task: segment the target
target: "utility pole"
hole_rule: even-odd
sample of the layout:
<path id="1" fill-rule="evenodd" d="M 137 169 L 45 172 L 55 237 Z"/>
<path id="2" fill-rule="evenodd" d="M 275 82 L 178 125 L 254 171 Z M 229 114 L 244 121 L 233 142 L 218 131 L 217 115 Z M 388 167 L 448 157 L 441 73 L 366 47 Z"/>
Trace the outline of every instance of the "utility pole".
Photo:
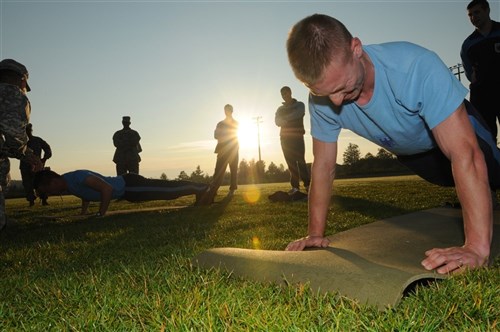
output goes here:
<path id="1" fill-rule="evenodd" d="M 462 65 L 463 64 L 459 63 L 458 64 L 451 67 L 449 67 L 450 71 L 459 79 L 460 82 L 461 80 L 461 74 L 464 74 L 464 70 Z"/>
<path id="2" fill-rule="evenodd" d="M 259 162 L 261 162 L 261 152 L 260 135 L 260 123 L 262 123 L 262 116 L 258 116 L 253 118 L 256 122 L 257 126 L 258 146 Z"/>

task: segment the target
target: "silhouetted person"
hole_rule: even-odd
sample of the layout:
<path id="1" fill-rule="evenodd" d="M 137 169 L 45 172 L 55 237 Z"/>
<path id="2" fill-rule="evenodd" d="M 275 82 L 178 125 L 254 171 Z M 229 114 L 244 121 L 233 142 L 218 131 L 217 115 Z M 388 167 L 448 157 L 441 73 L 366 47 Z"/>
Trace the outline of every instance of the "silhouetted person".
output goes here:
<path id="1" fill-rule="evenodd" d="M 122 120 L 123 128 L 115 133 L 113 136 L 113 143 L 116 148 L 113 159 L 116 165 L 116 169 L 117 175 L 122 175 L 128 173 L 132 173 L 139 174 L 139 164 L 141 160 L 139 153 L 143 151 L 142 150 L 140 143 L 141 138 L 137 131 L 130 128 L 131 121 L 129 116 L 123 116 Z"/>
<path id="2" fill-rule="evenodd" d="M 303 123 L 303 119 L 305 114 L 305 104 L 292 97 L 292 91 L 287 85 L 281 88 L 281 95 L 284 101 L 275 114 L 275 124 L 280 127 L 280 138 L 282 150 L 290 173 L 290 183 L 292 188 L 288 194 L 293 194 L 298 191 L 300 187 L 299 180 L 302 180 L 307 193 L 310 183 L 310 177 L 305 160 L 305 149 L 304 136 L 305 132 Z"/>
<path id="3" fill-rule="evenodd" d="M 46 160 L 52 157 L 52 152 L 50 146 L 46 141 L 39 137 L 33 135 L 33 131 L 32 124 L 28 124 L 26 127 L 26 132 L 28 137 L 28 141 L 27 145 L 33 152 L 36 156 L 40 158 L 43 165 L 45 165 Z M 36 198 L 36 195 L 34 190 L 33 183 L 35 173 L 32 168 L 31 164 L 30 164 L 25 161 L 21 160 L 20 163 L 20 171 L 22 179 L 22 183 L 26 194 L 26 198 L 29 202 L 29 206 L 33 206 Z M 47 196 L 42 194 L 40 198 L 42 202 L 42 205 L 48 205 Z M 43 151 L 43 157 L 41 156 Z"/>
<path id="4" fill-rule="evenodd" d="M 226 118 L 218 123 L 214 132 L 214 137 L 218 142 L 214 151 L 217 155 L 217 157 L 213 180 L 210 186 L 210 194 L 206 197 L 211 203 L 216 195 L 219 187 L 221 186 L 228 164 L 230 171 L 230 179 L 229 196 L 232 196 L 237 188 L 237 174 L 239 158 L 238 126 L 238 122 L 233 117 L 233 106 L 227 103 L 224 108 Z"/>

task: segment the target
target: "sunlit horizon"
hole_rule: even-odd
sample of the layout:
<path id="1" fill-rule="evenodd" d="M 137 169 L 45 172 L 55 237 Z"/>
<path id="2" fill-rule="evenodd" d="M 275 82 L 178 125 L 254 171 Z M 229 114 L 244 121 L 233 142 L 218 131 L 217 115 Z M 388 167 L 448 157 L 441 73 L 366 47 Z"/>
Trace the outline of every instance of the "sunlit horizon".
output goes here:
<path id="1" fill-rule="evenodd" d="M 2 1 L 0 8 L 0 58 L 14 58 L 28 67 L 32 91 L 28 94 L 32 107 L 31 120 L 35 135 L 47 141 L 52 147 L 53 156 L 46 164 L 60 174 L 77 169 L 90 169 L 106 175 L 114 175 L 112 134 L 121 128 L 121 118 L 125 115 L 131 116 L 132 128 L 140 132 L 142 147 L 140 173 L 147 177 L 158 178 L 163 172 L 170 178 L 176 178 L 182 170 L 189 174 L 198 166 L 209 175 L 213 173 L 216 159 L 213 132 L 218 121 L 224 119 L 223 106 L 228 103 L 234 106 L 234 116 L 240 123 L 240 160 L 259 160 L 257 126 L 254 118 L 261 117 L 260 130 L 261 157 L 268 167 L 271 162 L 286 166 L 280 146 L 279 129 L 274 123 L 274 113 L 282 101 L 279 89 L 285 85 L 291 87 L 294 98 L 307 104 L 309 90 L 294 77 L 288 62 L 285 45 L 288 32 L 297 21 L 314 13 L 324 13 L 339 18 L 364 45 L 400 40 L 416 43 L 436 52 L 449 67 L 460 62 L 460 45 L 474 29 L 467 16 L 466 2 L 401 0 L 397 1 L 199 1 L 98 1 Z M 362 157 L 369 153 L 375 154 L 379 148 L 349 131 L 343 131 L 338 142 L 338 162 L 342 164 L 342 155 L 349 143 L 358 144 Z M 306 162 L 312 162 L 309 115 L 306 111 L 305 121 Z M 491 18 L 500 22 L 500 3 L 491 1 Z M 11 158 L 11 178 L 20 180 L 19 162 Z"/>

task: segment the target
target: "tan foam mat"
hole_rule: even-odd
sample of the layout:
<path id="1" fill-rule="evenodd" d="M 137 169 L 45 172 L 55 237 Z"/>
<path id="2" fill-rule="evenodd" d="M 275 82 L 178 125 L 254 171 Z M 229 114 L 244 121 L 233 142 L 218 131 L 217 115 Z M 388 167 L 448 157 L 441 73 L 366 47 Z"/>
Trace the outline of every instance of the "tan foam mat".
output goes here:
<path id="1" fill-rule="evenodd" d="M 396 306 L 406 291 L 416 283 L 448 277 L 424 269 L 420 264 L 426 250 L 437 247 L 462 246 L 464 237 L 461 210 L 446 208 L 435 208 L 378 221 L 329 236 L 331 242 L 328 248 L 294 252 L 229 248 L 216 248 L 207 250 L 194 257 L 193 262 L 203 268 L 222 267 L 236 275 L 256 281 L 293 284 L 306 283 L 313 289 L 322 292 L 335 292 L 365 304 L 375 305 L 382 309 L 388 306 Z M 500 252 L 500 212 L 496 210 L 491 258 L 496 258 Z"/>

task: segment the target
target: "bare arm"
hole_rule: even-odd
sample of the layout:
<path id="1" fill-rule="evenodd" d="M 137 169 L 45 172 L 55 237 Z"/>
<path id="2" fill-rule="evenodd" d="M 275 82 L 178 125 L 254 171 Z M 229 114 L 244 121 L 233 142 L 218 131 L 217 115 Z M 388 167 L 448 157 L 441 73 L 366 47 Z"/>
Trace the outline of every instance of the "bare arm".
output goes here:
<path id="1" fill-rule="evenodd" d="M 464 223 L 465 242 L 462 247 L 454 247 L 442 249 L 435 248 L 426 252 L 427 258 L 422 261 L 422 265 L 428 270 L 437 269 L 437 273 L 447 273 L 459 269 L 463 266 L 470 268 L 475 268 L 488 264 L 492 236 L 493 222 L 492 205 L 486 165 L 464 105 L 463 104 L 447 119 L 433 129 L 433 134 L 439 146 L 445 155 L 450 159 L 458 197 L 461 203 Z"/>
<path id="2" fill-rule="evenodd" d="M 89 187 L 99 192 L 101 197 L 99 212 L 101 216 L 105 215 L 110 203 L 112 196 L 113 187 L 102 179 L 94 175 L 90 175 L 85 179 L 84 183 Z"/>
<path id="3" fill-rule="evenodd" d="M 328 210 L 330 202 L 332 187 L 332 183 L 334 179 L 337 151 L 337 143 L 326 143 L 313 139 L 313 148 L 314 160 L 312 168 L 312 179 L 309 194 L 309 217 L 308 236 L 290 243 L 285 250 L 293 251 L 302 250 L 307 247 L 327 247 L 330 241 L 324 235 Z"/>
<path id="4" fill-rule="evenodd" d="M 85 215 L 87 213 L 88 207 L 90 202 L 82 199 L 81 211 L 81 215 Z"/>

